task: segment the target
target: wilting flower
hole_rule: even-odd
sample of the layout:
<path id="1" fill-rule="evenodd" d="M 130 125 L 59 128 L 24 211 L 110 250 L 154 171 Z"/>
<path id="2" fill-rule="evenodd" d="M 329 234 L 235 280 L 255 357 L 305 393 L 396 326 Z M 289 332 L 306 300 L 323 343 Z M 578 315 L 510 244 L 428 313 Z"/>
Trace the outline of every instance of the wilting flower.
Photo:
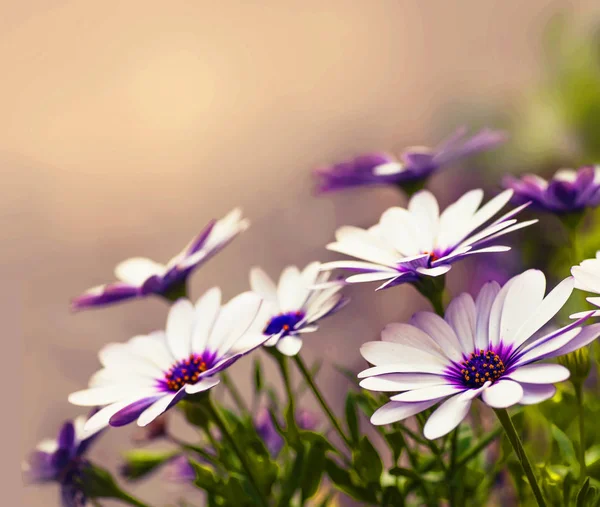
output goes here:
<path id="1" fill-rule="evenodd" d="M 254 424 L 257 432 L 272 456 L 277 456 L 284 443 L 283 439 L 277 430 L 266 407 L 259 410 L 255 419 Z M 312 430 L 316 428 L 318 424 L 318 419 L 312 412 L 305 410 L 300 410 L 296 415 L 296 420 L 298 428 L 305 430 Z"/>
<path id="2" fill-rule="evenodd" d="M 596 254 L 596 258 L 584 260 L 580 265 L 572 267 L 571 272 L 575 280 L 575 287 L 581 290 L 598 294 L 600 294 L 600 250 Z M 600 297 L 590 297 L 586 300 L 596 306 L 600 306 Z M 577 313 L 571 316 L 573 318 L 578 318 L 582 316 L 582 313 Z M 596 316 L 600 316 L 600 309 L 593 315 Z"/>
<path id="3" fill-rule="evenodd" d="M 445 140 L 437 147 L 433 149 L 425 147 L 411 147 L 404 150 L 398 158 L 393 155 L 385 153 L 369 153 L 331 166 L 315 169 L 315 175 L 319 181 L 317 188 L 318 192 L 327 192 L 357 186 L 378 184 L 383 185 L 408 185 L 425 180 L 432 174 L 463 157 L 493 148 L 505 141 L 505 136 L 502 132 L 485 129 L 471 137 L 466 137 L 466 128 L 460 128 L 451 136 Z"/>
<path id="4" fill-rule="evenodd" d="M 262 326 L 261 331 L 270 338 L 264 345 L 275 346 L 283 354 L 290 356 L 296 355 L 303 345 L 300 335 L 317 330 L 317 322 L 342 308 L 349 301 L 339 293 L 344 284 L 340 281 L 328 281 L 329 273 L 320 273 L 320 263 L 314 261 L 301 271 L 295 266 L 289 266 L 281 273 L 277 287 L 265 272 L 259 268 L 253 268 L 250 274 L 250 282 L 252 290 L 263 298 L 264 304 L 261 313 L 261 320 L 257 319 L 257 325 Z"/>
<path id="5" fill-rule="evenodd" d="M 261 300 L 257 295 L 250 292 L 242 293 L 221 307 L 221 292 L 219 288 L 213 288 L 205 293 L 194 306 L 188 299 L 181 299 L 174 303 L 169 312 L 165 331 L 155 332 L 149 335 L 132 337 L 127 343 L 112 343 L 105 346 L 98 355 L 104 368 L 92 376 L 88 389 L 71 394 L 68 399 L 73 404 L 83 406 L 106 406 L 86 422 L 86 429 L 92 431 L 106 425 L 121 426 L 137 420 L 139 426 L 146 426 L 186 396 L 208 390 L 218 384 L 217 374 L 263 343 L 268 338 L 260 333 L 248 332 L 260 308 Z"/>
<path id="6" fill-rule="evenodd" d="M 85 458 L 85 454 L 98 433 L 85 432 L 84 427 L 86 420 L 86 416 L 79 416 L 75 420 L 65 422 L 61 428 L 56 439 L 47 439 L 42 441 L 30 455 L 28 461 L 23 464 L 23 471 L 25 482 L 32 483 L 57 482 L 61 485 L 61 498 L 63 507 L 78 507 L 86 504 L 86 495 L 83 489 L 82 476 L 84 470 L 89 464 Z"/>
<path id="7" fill-rule="evenodd" d="M 336 231 L 336 242 L 327 245 L 327 249 L 358 258 L 363 261 L 336 261 L 323 264 L 321 268 L 328 270 L 342 268 L 358 272 L 346 278 L 347 283 L 385 281 L 378 289 L 388 288 L 402 283 L 415 282 L 424 277 L 437 277 L 449 271 L 452 264 L 466 256 L 481 253 L 510 251 L 508 246 L 486 246 L 501 236 L 537 222 L 533 220 L 518 223 L 514 216 L 527 205 L 522 205 L 490 223 L 491 218 L 511 199 L 512 191 L 504 191 L 480 208 L 484 192 L 477 188 L 466 193 L 457 201 L 449 206 L 440 214 L 436 198 L 428 191 L 420 191 L 409 200 L 408 209 L 393 207 L 384 212 L 378 224 L 366 230 L 357 227 L 343 226 Z"/>
<path id="8" fill-rule="evenodd" d="M 548 181 L 534 174 L 528 174 L 519 179 L 512 176 L 507 176 L 504 181 L 504 187 L 514 189 L 514 202 L 518 204 L 530 201 L 536 208 L 558 214 L 562 214 L 581 211 L 587 208 L 600 206 L 600 166 L 584 166 L 577 170 L 569 169 L 562 169 L 556 172 L 552 179 Z"/>
<path id="9" fill-rule="evenodd" d="M 544 274 L 537 270 L 530 270 L 512 278 L 501 288 L 495 281 L 483 286 L 475 302 L 469 294 L 463 293 L 450 303 L 443 318 L 429 312 L 420 312 L 414 315 L 410 324 L 390 324 L 382 331 L 382 341 L 365 343 L 361 349 L 362 356 L 374 366 L 360 373 L 361 386 L 369 390 L 400 392 L 390 397 L 391 401 L 376 411 L 371 418 L 372 424 L 381 425 L 403 420 L 442 402 L 429 418 L 424 428 L 425 438 L 434 439 L 443 436 L 456 427 L 468 413 L 472 401 L 479 396 L 489 407 L 504 408 L 517 404 L 534 404 L 552 397 L 556 390 L 553 384 L 569 378 L 569 371 L 562 365 L 538 362 L 563 355 L 587 345 L 600 335 L 600 325 L 579 326 L 591 313 L 579 320 L 539 337 L 538 332 L 565 304 L 572 292 L 574 283 L 572 278 L 565 279 L 544 298 L 546 282 Z"/>
<path id="10" fill-rule="evenodd" d="M 226 246 L 240 233 L 247 229 L 249 222 L 242 218 L 240 209 L 235 209 L 222 219 L 210 222 L 201 233 L 165 265 L 146 258 L 138 257 L 127 259 L 116 266 L 115 274 L 119 281 L 95 287 L 87 291 L 72 301 L 72 308 L 81 309 L 106 305 L 129 299 L 144 297 L 152 294 L 165 295 L 177 290 L 187 279 L 191 272 L 204 263 Z"/>

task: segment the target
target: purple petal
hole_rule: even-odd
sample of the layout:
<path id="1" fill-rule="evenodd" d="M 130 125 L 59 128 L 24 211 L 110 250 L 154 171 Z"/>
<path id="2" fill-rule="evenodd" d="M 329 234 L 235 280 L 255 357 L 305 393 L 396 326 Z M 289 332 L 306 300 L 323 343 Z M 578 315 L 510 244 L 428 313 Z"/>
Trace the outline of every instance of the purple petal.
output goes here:
<path id="1" fill-rule="evenodd" d="M 71 309 L 78 310 L 112 304 L 121 301 L 137 297 L 141 295 L 140 288 L 124 283 L 117 282 L 103 286 L 95 290 L 87 292 L 78 297 L 73 299 L 71 303 Z"/>
<path id="2" fill-rule="evenodd" d="M 144 398 L 133 403 L 124 408 L 112 416 L 109 421 L 110 426 L 117 427 L 126 425 L 137 419 L 142 412 L 160 398 L 162 397 L 159 395 L 147 398 Z"/>
<path id="3" fill-rule="evenodd" d="M 71 451 L 75 441 L 75 430 L 74 425 L 72 421 L 66 421 L 63 425 L 59 433 L 57 440 L 59 448 Z"/>
<path id="4" fill-rule="evenodd" d="M 216 220 L 211 220 L 200 234 L 193 240 L 188 249 L 186 255 L 189 256 L 195 253 L 200 250 L 205 243 L 207 239 L 212 231 L 216 223 Z"/>

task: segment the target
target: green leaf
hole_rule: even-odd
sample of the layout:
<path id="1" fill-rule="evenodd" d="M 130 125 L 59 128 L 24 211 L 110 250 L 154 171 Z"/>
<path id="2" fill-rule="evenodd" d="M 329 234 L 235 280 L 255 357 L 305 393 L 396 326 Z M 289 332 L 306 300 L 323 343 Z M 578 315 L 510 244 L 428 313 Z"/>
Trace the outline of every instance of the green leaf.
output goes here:
<path id="1" fill-rule="evenodd" d="M 327 474 L 336 487 L 343 492 L 354 499 L 369 503 L 373 503 L 377 502 L 377 497 L 373 489 L 374 488 L 368 488 L 357 485 L 353 482 L 349 471 L 343 468 L 334 461 L 326 457 L 325 468 Z"/>
<path id="2" fill-rule="evenodd" d="M 143 449 L 135 449 L 124 452 L 124 465 L 121 470 L 123 476 L 129 480 L 137 480 L 142 478 L 154 471 L 159 467 L 178 454 L 178 451 L 154 451 Z"/>
<path id="3" fill-rule="evenodd" d="M 353 392 L 349 392 L 346 398 L 345 409 L 346 420 L 349 431 L 351 441 L 356 445 L 359 441 L 360 437 L 360 430 L 355 396 Z"/>
<path id="4" fill-rule="evenodd" d="M 301 485 L 302 497 L 302 504 L 303 504 L 316 493 L 319 487 L 324 470 L 326 453 L 328 449 L 326 446 L 319 443 L 316 443 L 312 445 L 308 444 L 308 452 L 305 463 Z"/>
<path id="5" fill-rule="evenodd" d="M 303 446 L 299 446 L 296 455 L 293 465 L 288 472 L 282 488 L 282 494 L 278 503 L 278 507 L 288 507 L 290 504 L 295 492 L 299 487 L 301 479 L 305 456 L 305 451 Z"/>
<path id="6" fill-rule="evenodd" d="M 403 434 L 402 430 L 396 430 L 384 434 L 385 439 L 388 443 L 393 455 L 394 463 L 396 463 L 400 457 L 402 451 L 406 445 L 406 441 Z"/>
<path id="7" fill-rule="evenodd" d="M 394 467 L 389 470 L 389 474 L 396 477 L 404 477 L 412 479 L 417 481 L 421 481 L 421 476 L 413 470 L 400 467 Z"/>
<path id="8" fill-rule="evenodd" d="M 195 485 L 209 493 L 215 494 L 221 492 L 221 483 L 214 473 L 210 468 L 191 459 L 189 461 L 196 475 Z"/>
<path id="9" fill-rule="evenodd" d="M 363 481 L 369 484 L 373 483 L 380 484 L 380 479 L 383 469 L 383 463 L 378 453 L 370 441 L 367 436 L 363 436 L 359 443 L 359 447 L 353 453 L 354 468 Z"/>
<path id="10" fill-rule="evenodd" d="M 381 505 L 383 507 L 400 507 L 405 504 L 404 499 L 398 487 L 394 486 L 389 486 L 384 489 Z"/>
<path id="11" fill-rule="evenodd" d="M 553 439 L 557 442 L 561 456 L 571 467 L 577 467 L 577 460 L 574 448 L 572 443 L 566 434 L 555 425 L 551 423 L 551 432 Z"/>
<path id="12" fill-rule="evenodd" d="M 590 492 L 590 479 L 588 476 L 577 494 L 576 499 L 576 507 L 588 507 L 587 497 Z"/>
<path id="13" fill-rule="evenodd" d="M 184 400 L 178 404 L 181 408 L 184 414 L 187 421 L 192 425 L 201 428 L 208 428 L 210 421 L 210 415 L 206 411 L 202 403 L 191 402 Z"/>
<path id="14" fill-rule="evenodd" d="M 574 484 L 575 486 L 577 482 L 571 472 L 568 472 L 563 481 L 563 503 L 565 507 L 569 507 L 570 503 L 571 494 Z"/>

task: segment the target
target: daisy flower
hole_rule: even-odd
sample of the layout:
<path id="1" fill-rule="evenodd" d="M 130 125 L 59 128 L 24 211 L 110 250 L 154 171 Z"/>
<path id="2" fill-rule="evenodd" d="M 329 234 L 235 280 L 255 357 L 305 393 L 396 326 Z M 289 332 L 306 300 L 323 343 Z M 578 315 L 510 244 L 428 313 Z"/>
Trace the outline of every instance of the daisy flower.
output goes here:
<path id="1" fill-rule="evenodd" d="M 557 214 L 562 214 L 581 211 L 587 208 L 597 207 L 600 203 L 600 166 L 584 166 L 577 170 L 569 169 L 561 169 L 548 181 L 534 174 L 528 174 L 519 179 L 512 176 L 505 177 L 503 186 L 514 190 L 514 202 L 519 204 L 530 200 L 536 208 Z"/>
<path id="2" fill-rule="evenodd" d="M 542 271 L 530 270 L 511 278 L 502 288 L 494 281 L 483 286 L 475 301 L 468 293 L 461 294 L 450 303 L 443 318 L 431 312 L 420 312 L 414 315 L 410 324 L 390 324 L 382 332 L 382 341 L 365 343 L 361 349 L 362 356 L 373 366 L 359 373 L 362 388 L 376 391 L 400 393 L 391 396 L 390 401 L 373 414 L 371 422 L 377 426 L 400 421 L 441 403 L 425 423 L 424 434 L 429 440 L 441 437 L 457 427 L 467 414 L 473 400 L 479 396 L 487 406 L 499 409 L 518 404 L 534 404 L 551 398 L 556 390 L 553 384 L 569 378 L 569 372 L 563 365 L 539 362 L 563 355 L 587 345 L 600 335 L 600 325 L 579 326 L 590 314 L 548 334 L 538 333 L 566 303 L 573 290 L 574 282 L 572 277 L 566 279 L 545 296 L 546 280 Z"/>
<path id="3" fill-rule="evenodd" d="M 328 192 L 356 186 L 371 185 L 408 185 L 423 181 L 442 168 L 460 159 L 475 153 L 493 148 L 505 141 L 505 136 L 502 132 L 485 129 L 471 137 L 466 137 L 466 128 L 461 128 L 434 149 L 419 146 L 406 148 L 398 157 L 385 153 L 368 153 L 346 161 L 329 166 L 316 169 L 314 173 L 319 182 L 317 186 L 317 192 Z"/>
<path id="4" fill-rule="evenodd" d="M 393 207 L 384 212 L 378 224 L 366 230 L 351 226 L 340 227 L 336 232 L 336 242 L 327 245 L 327 249 L 360 259 L 360 261 L 336 261 L 323 264 L 322 269 L 327 270 L 342 268 L 358 272 L 346 278 L 347 283 L 378 281 L 384 282 L 378 289 L 388 288 L 403 283 L 416 282 L 425 277 L 437 277 L 449 271 L 452 264 L 466 256 L 480 253 L 501 252 L 511 250 L 506 246 L 486 246 L 501 236 L 537 222 L 533 220 L 518 223 L 514 216 L 528 205 L 522 205 L 490 223 L 491 218 L 511 199 L 512 191 L 504 191 L 480 208 L 484 191 L 477 189 L 466 193 L 457 201 L 449 206 L 440 214 L 437 199 L 428 191 L 417 192 L 410 200 L 407 208 Z"/>
<path id="5" fill-rule="evenodd" d="M 575 280 L 575 287 L 583 291 L 600 294 L 600 250 L 596 254 L 596 258 L 584 260 L 580 265 L 572 267 L 571 272 Z M 596 306 L 600 306 L 600 297 L 590 297 L 586 300 Z M 571 316 L 573 318 L 580 318 L 583 313 L 577 313 Z M 600 309 L 593 316 L 600 316 Z"/>
<path id="6" fill-rule="evenodd" d="M 289 266 L 281 273 L 277 287 L 265 272 L 259 268 L 252 268 L 250 275 L 251 289 L 263 298 L 264 304 L 261 313 L 261 319 L 257 319 L 257 325 L 261 325 L 264 335 L 270 337 L 265 346 L 275 346 L 283 355 L 294 356 L 299 352 L 302 346 L 300 335 L 318 330 L 317 322 L 342 308 L 349 300 L 339 293 L 343 286 L 343 281 L 328 281 L 329 273 L 320 273 L 320 262 L 312 262 L 301 271 L 295 266 Z"/>
<path id="7" fill-rule="evenodd" d="M 268 338 L 262 334 L 248 332 L 260 308 L 261 300 L 255 293 L 247 292 L 239 295 L 222 306 L 220 288 L 213 288 L 205 293 L 194 306 L 188 299 L 181 299 L 174 303 L 169 312 L 165 330 L 131 338 L 128 342 L 107 344 L 98 355 L 103 368 L 91 377 L 88 389 L 70 394 L 69 402 L 81 406 L 105 406 L 89 419 L 85 427 L 89 432 L 108 425 L 121 426 L 136 420 L 143 428 L 187 396 L 208 390 L 219 383 L 217 374 L 263 343 Z"/>
<path id="8" fill-rule="evenodd" d="M 46 439 L 39 443 L 22 467 L 25 481 L 31 483 L 59 482 L 61 487 L 61 506 L 66 507 L 78 507 L 86 504 L 86 495 L 82 488 L 82 472 L 88 465 L 85 455 L 93 441 L 98 436 L 98 432 L 84 432 L 84 426 L 87 419 L 85 416 L 80 416 L 64 423 L 55 439 Z"/>
<path id="9" fill-rule="evenodd" d="M 192 271 L 203 264 L 227 245 L 240 233 L 247 229 L 249 225 L 248 220 L 242 218 L 241 210 L 235 209 L 220 220 L 210 222 L 200 234 L 195 238 L 177 255 L 164 265 L 143 257 L 130 258 L 117 265 L 115 269 L 115 274 L 119 281 L 95 287 L 90 289 L 72 301 L 72 309 L 82 309 L 107 305 L 128 299 L 139 298 L 154 294 L 166 296 L 178 291 L 185 282 Z"/>

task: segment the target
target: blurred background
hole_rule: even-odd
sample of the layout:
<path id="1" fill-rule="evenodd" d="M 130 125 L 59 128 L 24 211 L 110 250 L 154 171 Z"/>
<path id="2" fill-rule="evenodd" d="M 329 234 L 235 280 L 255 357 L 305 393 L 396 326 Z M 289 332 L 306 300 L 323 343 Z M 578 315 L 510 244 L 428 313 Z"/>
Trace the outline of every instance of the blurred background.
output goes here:
<path id="1" fill-rule="evenodd" d="M 181 249 L 207 222 L 240 205 L 252 222 L 252 227 L 190 279 L 193 298 L 218 283 L 228 298 L 247 288 L 249 267 L 260 265 L 275 277 L 285 265 L 336 258 L 323 248 L 339 225 L 371 226 L 386 208 L 403 201 L 395 189 L 383 188 L 358 189 L 323 197 L 313 196 L 312 168 L 366 151 L 400 149 L 407 145 L 436 143 L 460 125 L 506 128 L 512 139 L 507 146 L 433 178 L 430 186 L 446 205 L 466 189 L 481 184 L 494 193 L 503 172 L 550 170 L 600 160 L 600 3 L 595 0 L 573 2 L 540 0 L 475 2 L 344 1 L 164 2 L 30 1 L 6 3 L 0 10 L 0 104 L 1 232 L 0 258 L 4 284 L 2 314 L 9 326 L 4 339 L 13 341 L 22 362 L 14 362 L 9 344 L 7 378 L 21 380 L 7 402 L 20 407 L 20 439 L 10 443 L 15 486 L 21 482 L 15 465 L 42 438 L 54 435 L 61 421 L 81 413 L 65 401 L 68 393 L 83 387 L 98 366 L 97 351 L 104 344 L 163 327 L 168 307 L 160 299 L 149 299 L 77 314 L 69 313 L 69 299 L 91 286 L 113 280 L 112 269 L 123 258 L 140 255 L 164 262 Z M 359 344 L 376 337 L 385 323 L 407 317 L 426 302 L 409 286 L 377 294 L 363 285 L 352 289 L 354 311 L 338 313 L 306 342 L 305 358 L 326 360 L 319 379 L 333 405 L 341 408 L 348 384 L 332 365 L 360 368 Z M 126 428 L 106 435 L 92 457 L 114 467 L 132 432 Z M 20 504 L 30 507 L 55 506 L 57 492 L 51 487 L 26 489 Z M 163 505 L 170 497 L 154 483 L 133 486 L 138 495 Z M 249 392 L 250 360 L 232 370 L 244 392 Z M 450 273 L 450 284 L 456 288 L 465 278 L 458 268 Z M 541 230 L 553 232 L 550 220 Z"/>

